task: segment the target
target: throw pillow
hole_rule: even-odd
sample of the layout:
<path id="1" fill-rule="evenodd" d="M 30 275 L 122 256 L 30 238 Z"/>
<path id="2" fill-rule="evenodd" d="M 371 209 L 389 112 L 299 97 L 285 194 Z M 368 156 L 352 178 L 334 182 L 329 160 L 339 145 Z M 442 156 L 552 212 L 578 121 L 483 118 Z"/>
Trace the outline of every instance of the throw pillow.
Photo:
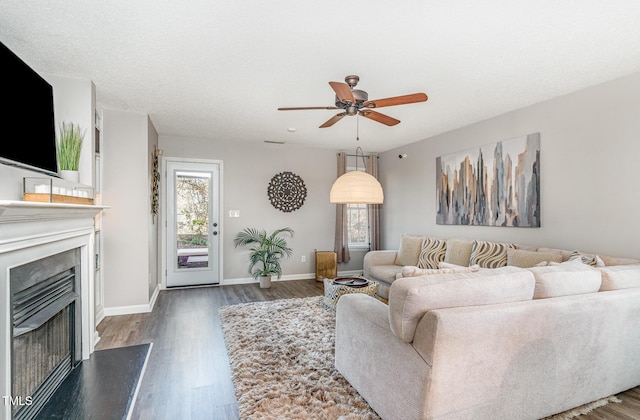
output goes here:
<path id="1" fill-rule="evenodd" d="M 448 263 L 454 264 L 460 266 L 465 266 L 465 267 L 470 265 L 470 259 L 473 245 L 473 241 L 460 239 L 453 239 L 449 238 L 451 239 L 447 239 L 447 243 L 444 261 Z"/>
<path id="2" fill-rule="evenodd" d="M 486 241 L 479 241 L 475 240 L 472 246 L 472 250 L 469 265 L 479 264 L 481 268 L 497 268 L 507 266 L 507 248 L 516 248 L 515 244 L 490 242 Z"/>
<path id="3" fill-rule="evenodd" d="M 507 265 L 520 267 L 523 268 L 527 268 L 535 266 L 543 262 L 548 262 L 552 261 L 557 262 L 562 262 L 562 253 L 558 252 L 546 252 L 530 251 L 519 249 L 507 248 Z"/>
<path id="4" fill-rule="evenodd" d="M 453 268 L 423 269 L 423 268 L 411 266 L 404 266 L 401 273 L 402 277 L 413 277 L 429 275 L 440 274 L 468 273 L 477 271 L 481 268 L 477 265 L 474 266 L 466 267 L 457 266 Z"/>
<path id="5" fill-rule="evenodd" d="M 582 253 L 575 249 L 570 255 L 569 260 L 574 260 L 579 259 L 585 264 L 589 265 L 593 267 L 604 267 L 605 265 L 601 258 L 597 255 L 591 255 Z"/>
<path id="6" fill-rule="evenodd" d="M 425 237 L 423 242 L 421 251 L 419 257 L 417 266 L 426 269 L 434 269 L 438 268 L 438 262 L 444 261 L 447 242 L 443 239 L 438 239 L 427 237 Z"/>
<path id="7" fill-rule="evenodd" d="M 577 262 L 573 262 L 543 267 L 534 267 L 528 268 L 534 275 L 536 281 L 534 293 L 534 299 L 539 299 L 598 292 L 601 286 L 602 277 L 599 271 L 587 265 Z"/>
<path id="8" fill-rule="evenodd" d="M 422 246 L 423 236 L 403 235 L 401 241 L 395 260 L 395 265 L 406 266 L 415 266 L 417 265 Z"/>

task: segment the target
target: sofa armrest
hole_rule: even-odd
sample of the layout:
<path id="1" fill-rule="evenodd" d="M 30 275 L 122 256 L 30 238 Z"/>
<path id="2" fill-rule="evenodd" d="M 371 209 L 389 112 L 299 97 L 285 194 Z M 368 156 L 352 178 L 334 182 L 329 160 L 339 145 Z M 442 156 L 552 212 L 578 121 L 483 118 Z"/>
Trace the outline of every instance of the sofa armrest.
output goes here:
<path id="1" fill-rule="evenodd" d="M 365 254 L 363 261 L 363 272 L 365 277 L 368 277 L 370 274 L 370 267 L 377 265 L 394 265 L 397 254 L 397 250 L 377 250 L 375 251 L 370 251 Z"/>
<path id="2" fill-rule="evenodd" d="M 425 400 L 426 390 L 430 368 L 410 343 L 406 343 L 396 337 L 390 329 L 387 305 L 365 294 L 351 294 L 342 296 L 338 302 L 336 312 L 335 355 L 335 367 L 367 401 L 382 418 L 415 420 L 424 418 Z"/>

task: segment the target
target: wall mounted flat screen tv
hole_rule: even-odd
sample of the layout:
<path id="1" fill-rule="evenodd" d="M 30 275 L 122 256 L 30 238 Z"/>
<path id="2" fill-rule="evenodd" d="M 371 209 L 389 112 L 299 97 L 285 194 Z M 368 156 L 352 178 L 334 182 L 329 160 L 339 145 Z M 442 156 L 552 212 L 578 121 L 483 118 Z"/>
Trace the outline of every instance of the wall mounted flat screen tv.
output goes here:
<path id="1" fill-rule="evenodd" d="M 0 42 L 0 64 L 5 82 L 5 87 L 1 96 L 3 104 L 0 118 L 0 163 L 24 168 L 55 176 L 58 175 L 56 148 L 53 96 L 53 87 L 3 44 Z"/>

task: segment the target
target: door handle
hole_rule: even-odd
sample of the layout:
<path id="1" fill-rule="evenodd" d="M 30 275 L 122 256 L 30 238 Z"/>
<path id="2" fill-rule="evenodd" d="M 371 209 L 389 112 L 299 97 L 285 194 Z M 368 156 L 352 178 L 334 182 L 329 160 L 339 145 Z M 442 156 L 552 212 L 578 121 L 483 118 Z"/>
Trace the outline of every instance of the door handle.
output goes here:
<path id="1" fill-rule="evenodd" d="M 218 234 L 218 232 L 217 231 L 213 231 L 213 234 L 214 236 Z"/>
<path id="2" fill-rule="evenodd" d="M 212 225 L 213 227 L 217 227 L 218 225 L 218 224 L 214 222 Z"/>

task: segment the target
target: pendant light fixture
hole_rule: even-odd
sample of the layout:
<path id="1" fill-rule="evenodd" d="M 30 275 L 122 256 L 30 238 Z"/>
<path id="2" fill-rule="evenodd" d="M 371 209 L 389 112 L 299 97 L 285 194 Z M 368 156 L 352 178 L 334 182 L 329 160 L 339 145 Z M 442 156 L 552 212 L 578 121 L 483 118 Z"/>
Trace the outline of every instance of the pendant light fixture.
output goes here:
<path id="1" fill-rule="evenodd" d="M 334 183 L 330 192 L 330 203 L 341 204 L 382 204 L 384 199 L 382 187 L 378 180 L 370 174 L 358 170 L 358 152 L 362 158 L 363 164 L 363 168 L 366 168 L 365 156 L 361 147 L 357 147 L 356 152 L 356 170 L 347 172 L 339 177 Z M 359 118 L 356 114 L 356 141 L 359 141 Z"/>
<path id="2" fill-rule="evenodd" d="M 376 178 L 365 172 L 357 170 L 357 166 L 358 152 L 362 156 L 363 164 L 365 159 L 364 154 L 361 148 L 357 146 L 356 153 L 356 170 L 347 172 L 339 177 L 334 183 L 330 192 L 330 202 L 338 204 L 382 204 L 384 199 L 382 186 Z"/>

